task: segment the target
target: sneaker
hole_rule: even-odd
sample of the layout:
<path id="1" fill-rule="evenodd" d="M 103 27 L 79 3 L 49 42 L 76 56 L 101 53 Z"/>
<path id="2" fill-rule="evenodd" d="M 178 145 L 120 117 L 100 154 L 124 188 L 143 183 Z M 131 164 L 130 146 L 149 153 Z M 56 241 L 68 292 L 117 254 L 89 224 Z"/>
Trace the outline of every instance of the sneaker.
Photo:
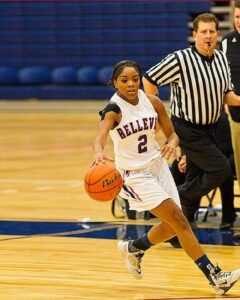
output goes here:
<path id="1" fill-rule="evenodd" d="M 141 264 L 142 258 L 144 254 L 144 251 L 136 248 L 132 245 L 133 240 L 128 240 L 130 241 L 119 241 L 118 244 L 118 250 L 121 255 L 121 256 L 125 258 L 127 267 L 130 272 L 136 279 L 140 279 L 143 277 L 141 268 Z"/>
<path id="2" fill-rule="evenodd" d="M 221 271 L 217 273 L 209 275 L 210 284 L 212 285 L 215 290 L 217 295 L 224 295 L 240 278 L 240 269 L 238 269 L 231 272 L 223 272 Z"/>

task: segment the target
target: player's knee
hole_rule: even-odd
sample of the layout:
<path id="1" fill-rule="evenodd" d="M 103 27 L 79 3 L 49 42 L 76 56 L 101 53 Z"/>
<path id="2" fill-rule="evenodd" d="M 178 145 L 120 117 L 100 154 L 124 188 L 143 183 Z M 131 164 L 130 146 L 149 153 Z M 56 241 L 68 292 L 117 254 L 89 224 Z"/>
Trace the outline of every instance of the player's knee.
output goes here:
<path id="1" fill-rule="evenodd" d="M 180 220 L 180 224 L 182 231 L 187 231 L 191 230 L 191 229 L 190 225 L 188 221 L 185 217 Z"/>
<path id="2" fill-rule="evenodd" d="M 177 212 L 174 217 L 174 219 L 176 223 L 176 227 L 180 228 L 183 231 L 189 231 L 191 228 L 188 221 L 184 215 L 183 213 L 179 212 Z"/>

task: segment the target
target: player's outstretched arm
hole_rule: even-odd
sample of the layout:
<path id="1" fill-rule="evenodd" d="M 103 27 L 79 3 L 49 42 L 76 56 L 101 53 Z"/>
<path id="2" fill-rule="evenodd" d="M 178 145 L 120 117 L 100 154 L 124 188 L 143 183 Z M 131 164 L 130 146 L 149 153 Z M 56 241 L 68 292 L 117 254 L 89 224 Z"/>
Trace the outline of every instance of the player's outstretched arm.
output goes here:
<path id="1" fill-rule="evenodd" d="M 114 125 L 117 120 L 117 114 L 113 112 L 110 112 L 106 113 L 105 118 L 101 121 L 99 125 L 99 129 L 93 145 L 94 155 L 94 159 L 92 163 L 92 165 L 100 163 L 105 163 L 106 160 L 110 161 L 114 161 L 115 160 L 109 157 L 104 153 L 104 149 L 106 142 L 106 140 L 110 130 L 115 127 L 114 126 Z"/>

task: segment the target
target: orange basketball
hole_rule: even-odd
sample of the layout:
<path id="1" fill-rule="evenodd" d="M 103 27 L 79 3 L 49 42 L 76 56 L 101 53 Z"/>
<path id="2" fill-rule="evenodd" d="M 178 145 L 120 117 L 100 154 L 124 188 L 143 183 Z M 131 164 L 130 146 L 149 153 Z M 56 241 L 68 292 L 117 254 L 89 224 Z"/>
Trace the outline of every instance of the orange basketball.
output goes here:
<path id="1" fill-rule="evenodd" d="M 123 185 L 123 180 L 120 173 L 117 169 L 106 164 L 102 164 L 95 165 L 88 170 L 85 176 L 84 181 L 84 186 L 86 191 L 91 198 L 95 200 L 102 201 L 109 201 L 114 199 L 119 193 Z"/>

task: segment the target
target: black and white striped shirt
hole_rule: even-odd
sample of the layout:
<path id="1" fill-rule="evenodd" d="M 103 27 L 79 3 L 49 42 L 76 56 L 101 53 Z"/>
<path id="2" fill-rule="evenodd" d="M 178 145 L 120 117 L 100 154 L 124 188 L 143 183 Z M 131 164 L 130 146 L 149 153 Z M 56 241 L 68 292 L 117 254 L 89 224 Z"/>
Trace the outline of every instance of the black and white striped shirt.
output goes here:
<path id="1" fill-rule="evenodd" d="M 203 125 L 215 123 L 218 119 L 223 105 L 223 99 L 225 94 L 233 90 L 231 82 L 231 77 L 227 59 L 224 53 L 218 50 L 214 50 L 214 53 L 211 58 L 206 57 L 198 53 L 195 47 L 191 47 L 186 49 L 177 51 L 169 55 L 159 63 L 148 70 L 145 76 L 150 82 L 156 85 L 163 85 L 170 84 L 171 91 L 170 100 L 170 106 L 171 114 L 177 117 L 193 123 Z"/>

